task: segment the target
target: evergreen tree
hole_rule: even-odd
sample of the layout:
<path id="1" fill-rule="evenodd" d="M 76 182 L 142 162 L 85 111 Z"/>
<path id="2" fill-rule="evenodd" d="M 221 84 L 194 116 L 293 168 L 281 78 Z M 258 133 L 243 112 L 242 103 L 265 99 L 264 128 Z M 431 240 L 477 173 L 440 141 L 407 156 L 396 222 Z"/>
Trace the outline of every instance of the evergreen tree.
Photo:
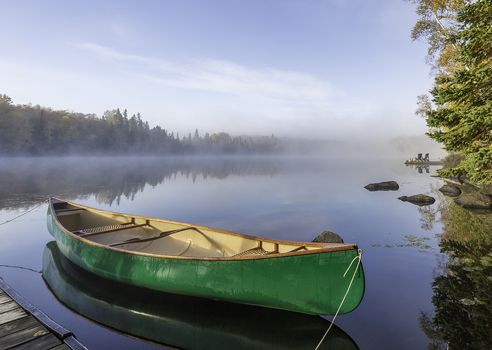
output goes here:
<path id="1" fill-rule="evenodd" d="M 434 87 L 431 92 L 432 98 L 432 103 L 425 99 L 421 99 L 420 111 L 424 116 L 430 129 L 429 133 L 430 137 L 442 143 L 448 151 L 458 152 L 464 155 L 464 160 L 458 166 L 441 172 L 443 176 L 460 175 L 467 175 L 470 180 L 480 183 L 492 183 L 492 2 L 488 0 L 468 1 L 458 12 L 456 18 L 456 30 L 444 40 L 446 44 L 456 47 L 453 69 L 447 69 L 436 76 Z"/>
<path id="2" fill-rule="evenodd" d="M 133 153 L 168 154 L 190 154 L 196 152 L 213 154 L 217 153 L 258 152 L 269 153 L 277 150 L 274 140 L 269 143 L 267 147 L 262 147 L 263 139 L 259 137 L 250 139 L 257 147 L 253 149 L 244 148 L 242 138 L 232 137 L 225 133 L 213 134 L 214 142 L 210 142 L 211 138 L 208 133 L 202 139 L 196 129 L 194 136 L 190 133 L 180 138 L 179 134 L 170 133 L 159 126 L 150 128 L 148 121 L 143 121 L 139 112 L 128 119 L 128 111 L 124 108 L 123 113 L 118 109 L 105 111 L 101 119 L 92 114 L 87 115 L 28 105 L 14 105 L 9 97 L 5 95 L 0 95 L 0 155 L 36 155 L 78 153 L 93 153 L 120 154 Z"/>

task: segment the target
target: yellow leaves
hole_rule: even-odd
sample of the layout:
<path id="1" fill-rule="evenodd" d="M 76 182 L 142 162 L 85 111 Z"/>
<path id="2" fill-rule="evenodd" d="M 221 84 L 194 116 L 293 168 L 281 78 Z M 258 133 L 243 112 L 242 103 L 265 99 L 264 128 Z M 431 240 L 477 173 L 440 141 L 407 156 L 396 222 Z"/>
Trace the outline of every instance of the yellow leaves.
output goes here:
<path id="1" fill-rule="evenodd" d="M 430 0 L 430 6 L 433 12 L 443 11 L 448 10 L 458 11 L 460 9 L 465 5 L 465 1 L 463 0 Z"/>
<path id="2" fill-rule="evenodd" d="M 437 65 L 441 68 L 443 72 L 451 74 L 464 67 L 461 63 L 456 60 L 458 53 L 457 47 L 448 43 L 443 47 L 437 60 Z"/>

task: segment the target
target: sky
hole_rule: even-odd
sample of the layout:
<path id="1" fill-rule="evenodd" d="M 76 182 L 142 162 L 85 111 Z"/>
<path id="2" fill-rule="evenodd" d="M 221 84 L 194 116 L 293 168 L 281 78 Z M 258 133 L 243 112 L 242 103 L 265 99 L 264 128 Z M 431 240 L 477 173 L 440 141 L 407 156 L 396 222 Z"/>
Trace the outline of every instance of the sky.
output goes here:
<path id="1" fill-rule="evenodd" d="M 391 138 L 395 136 L 424 134 L 426 121 L 414 115 L 417 96 L 427 92 L 431 86 L 430 67 L 425 63 L 426 47 L 425 42 L 412 42 L 410 32 L 416 18 L 413 4 L 403 0 L 239 0 L 53 1 L 0 0 L 0 92 L 11 96 L 15 103 L 30 103 L 78 112 L 102 114 L 106 109 L 127 108 L 130 115 L 139 111 L 148 123 L 185 134 L 198 128 L 200 133 L 225 131 L 235 135 L 268 135 L 336 139 Z"/>

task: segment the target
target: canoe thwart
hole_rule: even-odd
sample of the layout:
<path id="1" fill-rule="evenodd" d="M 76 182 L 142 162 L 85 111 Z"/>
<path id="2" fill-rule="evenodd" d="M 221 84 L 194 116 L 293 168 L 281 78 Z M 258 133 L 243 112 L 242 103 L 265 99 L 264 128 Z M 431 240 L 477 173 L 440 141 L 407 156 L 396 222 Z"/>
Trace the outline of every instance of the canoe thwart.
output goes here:
<path id="1" fill-rule="evenodd" d="M 193 227 L 187 227 L 183 228 L 160 232 L 158 236 L 147 238 L 134 238 L 123 241 L 110 244 L 107 246 L 113 247 L 121 245 L 129 244 L 134 243 L 141 243 L 155 240 L 167 237 L 175 233 L 176 233 L 188 230 L 195 230 L 199 231 L 197 228 Z"/>

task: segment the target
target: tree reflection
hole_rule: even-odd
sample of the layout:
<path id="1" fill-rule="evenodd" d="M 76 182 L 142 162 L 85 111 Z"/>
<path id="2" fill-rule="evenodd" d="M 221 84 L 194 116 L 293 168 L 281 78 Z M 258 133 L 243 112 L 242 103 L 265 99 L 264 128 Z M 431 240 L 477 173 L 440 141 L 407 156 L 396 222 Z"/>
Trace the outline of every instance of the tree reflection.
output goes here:
<path id="1" fill-rule="evenodd" d="M 420 318 L 421 327 L 430 339 L 429 349 L 488 349 L 492 348 L 491 332 L 492 328 L 492 215 L 485 213 L 475 213 L 459 207 L 450 201 L 441 208 L 441 218 L 443 225 L 443 231 L 440 244 L 441 252 L 448 256 L 448 260 L 445 264 L 443 274 L 435 278 L 433 284 L 434 295 L 432 299 L 435 309 L 434 317 L 424 314 Z"/>
<path id="2" fill-rule="evenodd" d="M 9 209 L 26 208 L 44 200 L 49 196 L 58 196 L 69 199 L 81 198 L 91 195 L 95 195 L 99 203 L 110 204 L 120 202 L 121 198 L 127 198 L 132 199 L 137 193 L 142 192 L 147 185 L 155 186 L 178 177 L 182 177 L 194 183 L 198 179 L 222 179 L 232 175 L 237 176 L 251 175 L 274 176 L 279 170 L 279 164 L 270 158 L 252 157 L 237 158 L 219 157 L 187 158 L 141 157 L 109 157 L 92 158 L 75 157 L 71 158 L 38 158 L 0 159 L 0 209 Z"/>
<path id="3" fill-rule="evenodd" d="M 438 211 L 439 210 L 431 206 L 423 206 L 417 208 L 418 211 L 421 216 L 420 220 L 421 224 L 421 228 L 426 231 L 430 231 L 433 229 L 435 221 L 436 221 L 436 215 Z"/>

